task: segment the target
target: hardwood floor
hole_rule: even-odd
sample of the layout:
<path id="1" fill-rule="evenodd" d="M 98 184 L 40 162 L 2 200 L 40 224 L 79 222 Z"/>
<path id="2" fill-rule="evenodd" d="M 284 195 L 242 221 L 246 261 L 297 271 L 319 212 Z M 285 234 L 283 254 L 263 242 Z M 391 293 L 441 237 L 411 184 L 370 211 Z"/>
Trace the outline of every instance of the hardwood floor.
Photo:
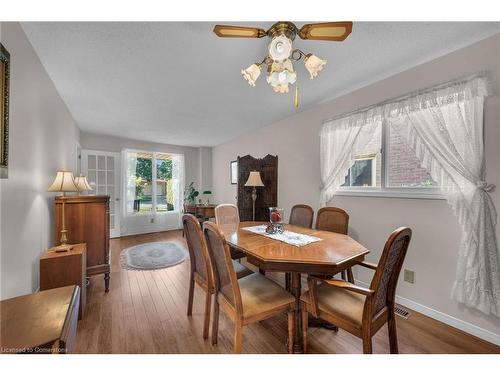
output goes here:
<path id="1" fill-rule="evenodd" d="M 120 268 L 120 250 L 137 244 L 156 241 L 174 241 L 185 248 L 185 242 L 180 230 L 167 232 L 126 237 L 111 240 L 111 280 L 109 293 L 104 293 L 104 284 L 101 276 L 93 277 L 87 291 L 87 304 L 84 318 L 79 322 L 76 349 L 76 353 L 232 353 L 232 322 L 221 313 L 218 345 L 214 347 L 202 338 L 203 312 L 204 297 L 199 288 L 195 288 L 193 314 L 190 318 L 186 314 L 188 290 L 189 260 L 171 268 L 153 271 L 128 271 Z M 500 347 L 494 345 L 415 312 L 407 320 L 397 317 L 398 338 L 400 353 L 500 353 Z M 245 327 L 243 333 L 243 353 L 286 353 L 287 321 L 284 315 Z M 362 341 L 342 330 L 336 333 L 320 328 L 310 328 L 308 347 L 309 353 L 362 353 Z M 373 338 L 373 353 L 389 353 L 387 329 L 383 327 Z"/>

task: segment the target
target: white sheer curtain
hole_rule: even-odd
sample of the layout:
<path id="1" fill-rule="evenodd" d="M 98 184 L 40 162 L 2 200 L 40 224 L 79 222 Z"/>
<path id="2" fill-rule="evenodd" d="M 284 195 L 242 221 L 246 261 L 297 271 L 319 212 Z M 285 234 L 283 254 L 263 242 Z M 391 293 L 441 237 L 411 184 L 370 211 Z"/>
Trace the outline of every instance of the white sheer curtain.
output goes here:
<path id="1" fill-rule="evenodd" d="M 125 177 L 124 192 L 125 199 L 123 203 L 123 211 L 126 215 L 134 212 L 134 202 L 136 195 L 136 183 L 135 179 L 137 163 L 137 153 L 124 150 L 122 153 L 122 166 L 123 176 Z"/>
<path id="2" fill-rule="evenodd" d="M 172 181 L 174 201 L 174 211 L 179 213 L 179 226 L 181 225 L 183 204 L 184 191 L 185 181 L 185 177 L 184 155 L 180 154 L 173 154 L 172 157 Z"/>
<path id="3" fill-rule="evenodd" d="M 444 192 L 457 217 L 462 229 L 456 278 L 452 294 L 457 301 L 478 309 L 485 313 L 500 316 L 500 259 L 495 231 L 497 220 L 496 210 L 489 193 L 494 187 L 485 181 L 483 129 L 483 114 L 484 98 L 487 94 L 487 81 L 483 78 L 477 78 L 465 84 L 442 91 L 437 91 L 434 98 L 416 97 L 411 101 L 418 106 L 408 104 L 401 108 L 400 115 L 392 120 L 398 122 L 398 130 L 405 136 L 421 162 Z"/>
<path id="4" fill-rule="evenodd" d="M 485 75 L 480 74 L 411 94 L 332 121 L 324 125 L 321 134 L 321 173 L 323 186 L 320 201 L 324 205 L 332 198 L 352 165 L 357 151 L 367 144 L 374 131 L 373 124 L 390 122 L 405 136 L 423 165 L 438 183 L 455 213 L 462 228 L 462 235 L 458 257 L 457 273 L 452 295 L 458 301 L 488 314 L 500 315 L 500 256 L 495 231 L 497 220 L 496 211 L 489 193 L 494 187 L 486 182 L 484 159 L 483 118 L 484 97 L 488 95 L 489 82 Z"/>
<path id="5" fill-rule="evenodd" d="M 327 205 L 328 201 L 332 199 L 338 189 L 345 181 L 346 175 L 355 162 L 355 157 L 362 153 L 366 153 L 366 146 L 373 141 L 376 136 L 380 136 L 380 132 L 382 117 L 372 112 L 361 114 L 335 120 L 325 124 L 322 129 L 320 136 L 321 152 L 321 172 L 322 186 L 320 196 L 321 205 Z"/>

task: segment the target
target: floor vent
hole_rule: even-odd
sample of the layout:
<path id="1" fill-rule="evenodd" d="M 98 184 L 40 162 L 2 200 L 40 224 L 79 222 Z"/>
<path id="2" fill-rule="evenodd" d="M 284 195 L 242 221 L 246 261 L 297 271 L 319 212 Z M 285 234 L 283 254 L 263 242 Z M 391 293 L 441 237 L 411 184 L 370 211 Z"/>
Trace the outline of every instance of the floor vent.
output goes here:
<path id="1" fill-rule="evenodd" d="M 409 315 L 410 317 L 410 312 L 403 307 L 401 306 L 395 306 L 395 314 L 405 319 L 408 319 Z"/>

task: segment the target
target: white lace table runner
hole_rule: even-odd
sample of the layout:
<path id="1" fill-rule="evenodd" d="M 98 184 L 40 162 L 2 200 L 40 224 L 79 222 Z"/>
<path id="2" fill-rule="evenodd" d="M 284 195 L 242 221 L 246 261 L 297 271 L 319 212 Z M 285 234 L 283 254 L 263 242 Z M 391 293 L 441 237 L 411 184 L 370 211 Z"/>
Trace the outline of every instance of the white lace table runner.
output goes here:
<path id="1" fill-rule="evenodd" d="M 276 240 L 281 241 L 294 246 L 304 246 L 316 242 L 321 241 L 321 238 L 317 237 L 294 232 L 286 230 L 282 233 L 270 234 L 266 233 L 266 225 L 257 225 L 259 226 L 254 226 L 242 228 L 242 229 L 271 238 Z"/>

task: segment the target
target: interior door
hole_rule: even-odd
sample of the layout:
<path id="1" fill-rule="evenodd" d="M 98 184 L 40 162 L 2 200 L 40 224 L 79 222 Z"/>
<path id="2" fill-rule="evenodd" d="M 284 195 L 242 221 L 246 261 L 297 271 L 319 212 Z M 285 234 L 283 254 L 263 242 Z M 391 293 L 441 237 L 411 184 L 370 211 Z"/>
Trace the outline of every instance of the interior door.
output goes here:
<path id="1" fill-rule="evenodd" d="M 99 195 L 110 195 L 109 209 L 110 213 L 110 238 L 120 237 L 120 153 L 86 150 L 82 150 L 82 164 L 81 162 L 82 173 L 86 176 L 89 183 L 93 190 L 89 193 Z"/>

